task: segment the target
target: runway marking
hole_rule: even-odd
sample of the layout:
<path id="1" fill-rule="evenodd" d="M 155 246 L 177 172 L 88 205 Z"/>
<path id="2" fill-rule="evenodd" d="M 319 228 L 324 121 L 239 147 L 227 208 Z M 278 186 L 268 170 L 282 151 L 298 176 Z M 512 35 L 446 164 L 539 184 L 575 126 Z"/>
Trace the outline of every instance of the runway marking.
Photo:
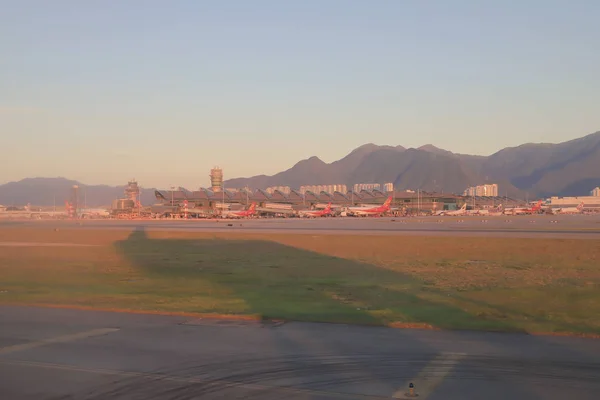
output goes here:
<path id="1" fill-rule="evenodd" d="M 65 343 L 87 338 L 97 336 L 108 334 L 120 330 L 117 328 L 101 328 L 88 331 L 65 335 L 33 342 L 0 348 L 0 355 L 9 354 L 16 352 L 27 350 L 51 344 L 60 343 Z"/>
<path id="2" fill-rule="evenodd" d="M 414 399 L 415 397 L 408 396 L 409 386 L 410 382 L 414 384 L 415 392 L 418 396 L 417 399 L 425 399 L 432 394 L 459 361 L 466 356 L 466 353 L 443 352 L 434 358 L 413 378 L 409 380 L 391 396 L 396 399 Z"/>
<path id="3" fill-rule="evenodd" d="M 198 384 L 204 384 L 210 386 L 221 386 L 224 388 L 241 388 L 250 390 L 275 391 L 291 394 L 302 394 L 316 396 L 326 397 L 334 399 L 359 400 L 372 400 L 389 399 L 389 396 L 381 396 L 356 393 L 348 393 L 298 388 L 289 386 L 277 386 L 252 383 L 247 383 L 223 379 L 206 379 L 190 377 L 180 377 L 163 374 L 138 372 L 96 368 L 80 367 L 62 364 L 49 363 L 30 361 L 0 360 L 0 365 L 6 365 L 43 368 L 53 369 L 66 371 L 118 376 L 125 378 L 137 378 L 153 380 L 153 381 L 160 380 L 179 383 Z"/>

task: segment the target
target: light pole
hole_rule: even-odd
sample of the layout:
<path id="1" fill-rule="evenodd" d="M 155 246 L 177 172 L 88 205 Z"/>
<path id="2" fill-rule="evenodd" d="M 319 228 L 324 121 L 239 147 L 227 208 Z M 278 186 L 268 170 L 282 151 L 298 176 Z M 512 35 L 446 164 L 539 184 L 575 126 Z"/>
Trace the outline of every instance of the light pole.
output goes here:
<path id="1" fill-rule="evenodd" d="M 174 190 L 175 188 L 172 184 L 171 189 L 171 218 L 174 218 Z"/>
<path id="2" fill-rule="evenodd" d="M 223 214 L 224 208 L 225 191 L 224 183 L 221 190 L 222 190 L 222 204 L 221 211 Z"/>

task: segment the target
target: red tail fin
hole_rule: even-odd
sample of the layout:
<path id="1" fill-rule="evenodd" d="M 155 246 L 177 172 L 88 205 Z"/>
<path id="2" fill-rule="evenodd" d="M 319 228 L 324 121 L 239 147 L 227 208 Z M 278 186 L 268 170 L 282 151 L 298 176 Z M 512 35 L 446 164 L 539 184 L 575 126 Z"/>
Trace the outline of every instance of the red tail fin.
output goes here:
<path id="1" fill-rule="evenodd" d="M 256 207 L 256 203 L 253 202 L 250 206 L 248 210 L 249 211 L 250 211 L 254 212 Z"/>
<path id="2" fill-rule="evenodd" d="M 389 196 L 386 200 L 384 204 L 385 207 L 390 206 L 390 205 L 392 201 L 392 196 Z"/>

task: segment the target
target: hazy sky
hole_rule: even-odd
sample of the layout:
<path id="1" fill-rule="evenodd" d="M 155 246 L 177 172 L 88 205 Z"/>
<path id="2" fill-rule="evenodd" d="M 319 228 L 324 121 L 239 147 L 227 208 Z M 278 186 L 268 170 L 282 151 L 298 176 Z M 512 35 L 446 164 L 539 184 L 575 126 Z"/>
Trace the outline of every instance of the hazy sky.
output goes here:
<path id="1" fill-rule="evenodd" d="M 122 1 L 0 0 L 0 183 L 32 176 L 63 176 L 87 183 L 123 184 L 134 176 L 144 187 L 182 185 L 191 189 L 208 184 L 208 171 L 214 165 L 221 165 L 227 178 L 277 172 L 313 154 L 328 162 L 339 158 L 358 146 L 367 142 L 415 147 L 428 143 L 456 152 L 488 155 L 501 148 L 532 141 L 561 142 L 600 130 L 600 0 L 479 1 L 360 0 L 270 1 Z"/>

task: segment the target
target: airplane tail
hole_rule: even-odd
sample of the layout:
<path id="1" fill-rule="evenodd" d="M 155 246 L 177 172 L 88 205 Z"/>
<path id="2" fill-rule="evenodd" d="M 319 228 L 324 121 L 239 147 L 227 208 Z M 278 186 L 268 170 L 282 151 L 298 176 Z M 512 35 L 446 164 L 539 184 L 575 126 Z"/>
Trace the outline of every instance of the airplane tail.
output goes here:
<path id="1" fill-rule="evenodd" d="M 325 209 L 326 211 L 330 211 L 331 209 L 331 202 L 329 202 L 326 207 Z"/>
<path id="2" fill-rule="evenodd" d="M 461 210 L 466 210 L 467 206 L 467 205 L 465 202 L 460 209 Z"/>
<path id="3" fill-rule="evenodd" d="M 248 210 L 249 211 L 254 212 L 256 208 L 256 204 L 254 201 L 250 206 Z"/>
<path id="4" fill-rule="evenodd" d="M 390 195 L 386 200 L 383 205 L 384 207 L 388 207 L 390 206 L 392 201 L 392 197 Z"/>
<path id="5" fill-rule="evenodd" d="M 578 210 L 582 210 L 584 207 L 584 202 L 581 202 L 577 207 Z"/>

